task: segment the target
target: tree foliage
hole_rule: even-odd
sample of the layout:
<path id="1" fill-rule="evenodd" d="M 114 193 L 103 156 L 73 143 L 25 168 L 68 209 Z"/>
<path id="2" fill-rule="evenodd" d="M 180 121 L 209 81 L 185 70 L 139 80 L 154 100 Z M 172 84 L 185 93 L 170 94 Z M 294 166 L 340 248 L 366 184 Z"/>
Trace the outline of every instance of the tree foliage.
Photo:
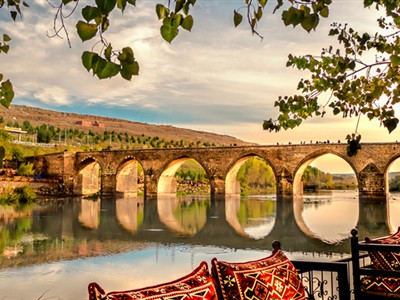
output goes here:
<path id="1" fill-rule="evenodd" d="M 399 120 L 395 114 L 394 106 L 400 102 L 399 74 L 400 58 L 399 36 L 400 22 L 400 1 L 388 0 L 364 0 L 364 5 L 367 9 L 373 6 L 385 9 L 386 17 L 382 17 L 377 20 L 381 32 L 374 33 L 358 32 L 347 24 L 333 23 L 329 35 L 335 37 L 342 48 L 335 49 L 331 46 L 323 49 L 320 56 L 309 55 L 299 56 L 290 55 L 286 66 L 308 71 L 312 74 L 310 79 L 301 79 L 297 87 L 299 95 L 279 97 L 275 104 L 280 113 L 277 119 L 271 119 L 264 121 L 263 126 L 265 130 L 276 131 L 297 127 L 306 119 L 316 116 L 323 117 L 328 109 L 332 110 L 334 115 L 342 114 L 342 118 L 365 115 L 369 120 L 376 119 L 391 133 L 397 127 Z M 348 143 L 348 155 L 355 155 L 360 147 L 361 136 L 357 133 L 357 126 L 355 133 L 347 137 Z M 327 102 L 321 104 L 325 91 L 331 94 Z M 367 54 L 373 54 L 374 59 L 369 62 Z"/>
<path id="2" fill-rule="evenodd" d="M 298 56 L 289 55 L 287 66 L 310 71 L 311 79 L 301 79 L 298 84 L 299 95 L 279 97 L 275 104 L 279 111 L 279 117 L 264 121 L 263 128 L 270 131 L 286 130 L 298 126 L 306 119 L 316 116 L 323 117 L 328 109 L 335 115 L 341 114 L 344 118 L 365 115 L 371 120 L 376 119 L 390 132 L 397 128 L 399 121 L 395 114 L 394 107 L 400 100 L 399 77 L 400 55 L 399 38 L 400 16 L 400 0 L 363 0 L 365 8 L 383 9 L 385 17 L 381 17 L 377 21 L 381 32 L 373 33 L 361 33 L 346 24 L 333 23 L 329 35 L 335 37 L 340 44 L 341 49 L 335 49 L 331 46 L 325 48 L 319 56 L 310 55 Z M 56 0 L 58 4 L 53 6 L 57 9 L 54 19 L 54 36 L 66 37 L 70 46 L 69 33 L 64 22 L 76 11 L 81 11 L 81 19 L 76 24 L 76 31 L 82 42 L 93 41 L 92 49 L 82 53 L 82 63 L 86 70 L 101 79 L 111 78 L 118 75 L 127 80 L 139 74 L 139 63 L 132 48 L 128 46 L 116 50 L 106 37 L 107 31 L 112 25 L 112 18 L 120 18 L 115 12 L 123 12 L 136 6 L 136 0 Z M 321 18 L 329 18 L 329 10 L 332 0 L 274 0 L 273 13 L 280 10 L 284 26 L 299 26 L 308 32 L 316 29 Z M 170 43 L 177 37 L 181 29 L 191 31 L 194 25 L 194 18 L 191 14 L 192 9 L 196 4 L 197 0 L 168 0 L 155 5 L 155 13 L 161 23 L 160 34 L 163 39 Z M 253 34 L 261 37 L 258 26 L 267 8 L 267 0 L 243 0 L 243 6 L 233 10 L 233 25 L 238 26 L 245 20 Z M 14 96 L 12 83 L 0 74 L 0 104 L 8 108 Z M 22 14 L 21 7 L 29 7 L 27 2 L 19 0 L 0 0 L 0 8 L 9 10 L 11 18 L 15 21 L 18 15 Z M 354 135 L 348 135 L 350 154 L 354 155 L 359 148 L 360 138 L 356 128 Z M 8 53 L 11 38 L 4 34 L 0 46 L 0 53 Z M 326 103 L 321 104 L 321 98 L 328 91 L 331 95 Z M 370 52 L 375 57 L 373 61 L 366 61 Z"/>

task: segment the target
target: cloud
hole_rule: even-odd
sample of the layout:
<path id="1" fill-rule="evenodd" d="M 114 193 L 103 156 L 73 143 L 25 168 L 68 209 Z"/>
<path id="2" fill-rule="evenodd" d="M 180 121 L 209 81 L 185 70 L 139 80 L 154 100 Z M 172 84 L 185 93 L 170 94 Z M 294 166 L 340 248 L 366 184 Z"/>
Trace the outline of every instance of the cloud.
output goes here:
<path id="1" fill-rule="evenodd" d="M 45 86 L 47 87 L 42 87 L 37 89 L 33 94 L 33 97 L 39 100 L 44 103 L 49 104 L 55 105 L 55 106 L 71 104 L 71 100 L 67 97 L 69 97 L 67 92 L 61 88 L 60 87 L 52 86 Z"/>
<path id="2" fill-rule="evenodd" d="M 232 22 L 232 12 L 243 4 L 239 1 L 199 1 L 192 12 L 196 21 L 191 34 L 181 29 L 179 36 L 170 44 L 162 40 L 159 29 L 161 24 L 155 13 L 155 1 L 139 1 L 136 7 L 128 6 L 122 17 L 119 11 L 113 13 L 110 28 L 104 36 L 115 49 L 131 46 L 140 65 L 140 75 L 129 81 L 119 78 L 108 80 L 98 80 L 83 68 L 80 57 L 83 50 L 100 49 L 91 41 L 82 43 L 76 35 L 75 23 L 80 16 L 80 7 L 71 19 L 67 20 L 67 27 L 72 44 L 70 49 L 65 39 L 46 37 L 52 32 L 55 11 L 44 1 L 35 1 L 31 8 L 24 9 L 24 19 L 16 23 L 9 22 L 6 18 L 0 18 L 0 27 L 8 29 L 12 39 L 10 54 L 0 56 L 1 71 L 12 80 L 17 92 L 14 103 L 35 105 L 41 107 L 84 113 L 96 113 L 139 121 L 162 123 L 198 128 L 237 136 L 243 139 L 263 143 L 272 143 L 313 138 L 343 139 L 345 133 L 354 128 L 354 120 L 333 119 L 327 118 L 310 120 L 298 129 L 277 134 L 263 131 L 261 126 L 264 119 L 277 117 L 278 111 L 273 105 L 280 95 L 291 95 L 296 92 L 297 83 L 301 77 L 308 77 L 307 73 L 285 67 L 288 54 L 319 54 L 322 48 L 332 43 L 333 39 L 327 36 L 331 21 L 354 21 L 363 28 L 368 29 L 375 25 L 374 19 L 367 19 L 361 1 L 336 2 L 332 4 L 330 18 L 322 19 L 316 32 L 307 33 L 300 28 L 285 28 L 278 13 L 271 15 L 271 5 L 258 29 L 265 39 L 253 36 L 245 23 L 234 29 Z M 335 124 L 335 130 L 329 129 Z"/>

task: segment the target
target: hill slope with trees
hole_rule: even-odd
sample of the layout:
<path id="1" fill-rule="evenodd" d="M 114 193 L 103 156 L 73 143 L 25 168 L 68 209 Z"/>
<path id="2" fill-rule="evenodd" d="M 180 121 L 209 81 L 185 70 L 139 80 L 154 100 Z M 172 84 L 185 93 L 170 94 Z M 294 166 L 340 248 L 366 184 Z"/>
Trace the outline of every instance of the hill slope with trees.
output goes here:
<path id="1" fill-rule="evenodd" d="M 44 125 L 50 126 L 64 130 L 69 130 L 97 134 L 106 132 L 105 131 L 125 134 L 136 137 L 152 137 L 167 140 L 192 142 L 198 144 L 199 142 L 217 146 L 242 145 L 247 145 L 252 144 L 230 136 L 175 127 L 170 125 L 156 125 L 125 120 L 98 116 L 54 111 L 31 107 L 18 105 L 12 105 L 8 110 L 0 106 L 0 115 L 3 119 L 4 125 L 12 127 L 23 127 L 23 122 L 28 122 L 33 127 L 38 127 Z"/>

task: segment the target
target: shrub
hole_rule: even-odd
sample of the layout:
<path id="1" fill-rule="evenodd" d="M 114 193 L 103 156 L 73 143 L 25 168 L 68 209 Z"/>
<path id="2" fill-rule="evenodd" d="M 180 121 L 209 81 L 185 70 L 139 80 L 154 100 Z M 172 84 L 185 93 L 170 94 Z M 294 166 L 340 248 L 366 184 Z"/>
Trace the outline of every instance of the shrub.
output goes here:
<path id="1" fill-rule="evenodd" d="M 23 187 L 18 187 L 13 190 L 15 191 L 10 191 L 10 189 L 6 190 L 1 196 L 0 194 L 0 204 L 13 205 L 24 205 L 31 204 L 36 200 L 37 196 L 34 190 L 33 190 L 28 186 L 21 186 Z"/>
<path id="2" fill-rule="evenodd" d="M 22 163 L 16 171 L 16 174 L 20 176 L 32 176 L 34 173 L 35 172 L 33 168 L 33 164 L 32 163 L 28 163 L 26 164 Z"/>

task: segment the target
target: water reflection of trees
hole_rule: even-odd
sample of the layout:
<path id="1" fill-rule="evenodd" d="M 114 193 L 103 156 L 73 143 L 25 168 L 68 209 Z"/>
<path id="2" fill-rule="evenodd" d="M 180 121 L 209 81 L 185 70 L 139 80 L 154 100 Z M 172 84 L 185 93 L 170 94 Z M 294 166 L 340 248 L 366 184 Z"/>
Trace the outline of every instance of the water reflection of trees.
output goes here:
<path id="1" fill-rule="evenodd" d="M 353 227 L 357 227 L 361 236 L 377 237 L 388 234 L 392 229 L 386 203 L 375 203 L 359 202 L 355 199 L 348 199 L 356 205 L 352 208 L 338 205 L 337 210 L 333 209 L 335 203 L 305 204 L 301 201 L 296 203 L 293 198 L 281 199 L 260 197 L 212 199 L 208 197 L 174 197 L 155 200 L 145 200 L 141 197 L 110 199 L 103 199 L 96 201 L 76 199 L 33 209 L 28 213 L 31 217 L 20 216 L 6 222 L 0 220 L 0 249 L 3 254 L 6 247 L 23 247 L 24 253 L 18 254 L 22 262 L 22 256 L 29 256 L 39 260 L 39 255 L 47 255 L 53 258 L 88 256 L 123 251 L 137 247 L 142 247 L 143 243 L 212 245 L 218 247 L 227 247 L 235 249 L 268 249 L 274 239 L 279 239 L 287 251 L 336 251 L 340 253 L 349 251 L 348 232 Z M 312 212 L 318 218 L 320 223 L 313 223 L 304 215 L 304 211 Z M 324 226 L 343 235 L 332 239 L 325 231 Z M 10 263 L 0 258 L 0 267 Z M 400 208 L 392 210 L 399 218 Z M 397 218 L 394 214 L 390 214 L 390 218 Z M 344 230 L 340 229 L 342 225 L 347 226 Z M 400 202 L 392 205 L 400 207 Z"/>
<path id="2" fill-rule="evenodd" d="M 170 229 L 177 233 L 190 236 L 195 234 L 204 227 L 207 220 L 207 213 L 210 207 L 210 203 L 209 198 L 196 198 L 188 197 L 190 198 L 180 197 L 159 197 L 157 201 L 157 207 L 160 220 Z"/>

